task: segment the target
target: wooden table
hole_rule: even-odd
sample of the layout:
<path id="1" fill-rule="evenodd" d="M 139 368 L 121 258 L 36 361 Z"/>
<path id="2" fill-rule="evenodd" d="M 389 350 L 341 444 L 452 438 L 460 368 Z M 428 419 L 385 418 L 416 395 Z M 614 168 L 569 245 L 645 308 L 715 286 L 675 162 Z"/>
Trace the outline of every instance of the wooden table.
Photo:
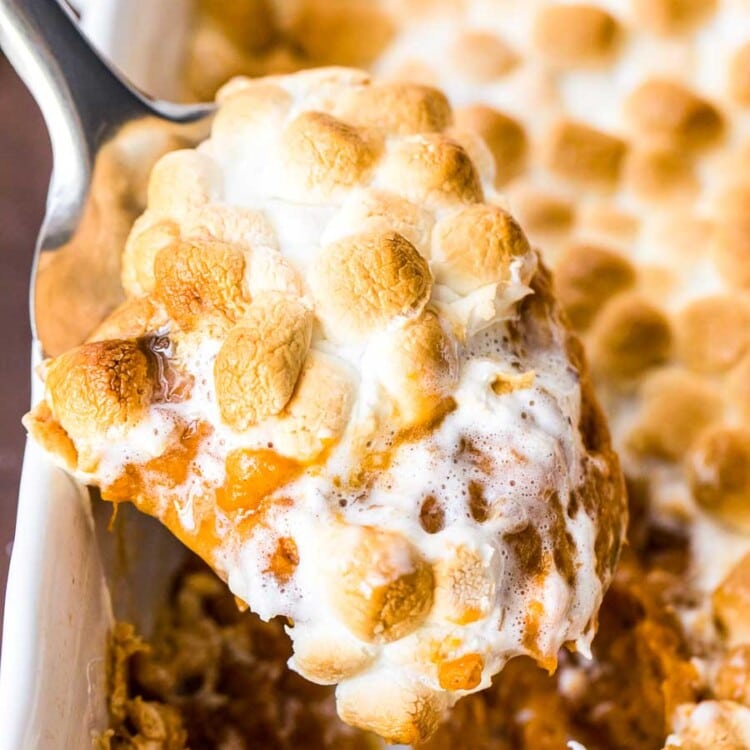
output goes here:
<path id="1" fill-rule="evenodd" d="M 20 420 L 29 405 L 30 330 L 28 308 L 29 277 L 35 239 L 42 217 L 51 163 L 50 147 L 42 119 L 33 101 L 4 58 L 0 54 L 0 380 L 3 390 L 0 406 L 0 618 L 3 612 L 5 586 L 10 552 L 14 531 L 18 486 L 25 436 Z"/>

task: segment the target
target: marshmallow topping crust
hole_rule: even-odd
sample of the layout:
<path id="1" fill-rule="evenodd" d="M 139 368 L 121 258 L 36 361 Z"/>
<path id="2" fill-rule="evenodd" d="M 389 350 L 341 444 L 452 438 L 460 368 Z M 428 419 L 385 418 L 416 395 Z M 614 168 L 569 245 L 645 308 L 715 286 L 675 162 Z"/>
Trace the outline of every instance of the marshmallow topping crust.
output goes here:
<path id="1" fill-rule="evenodd" d="M 196 150 L 170 153 L 153 169 L 147 210 L 134 226 L 122 260 L 127 300 L 88 342 L 44 364 L 47 398 L 26 417 L 27 428 L 80 480 L 100 486 L 104 499 L 132 502 L 161 520 L 227 580 L 232 591 L 263 617 L 287 616 L 296 652 L 289 663 L 314 681 L 337 684 L 337 707 L 343 719 L 395 742 L 416 743 L 430 735 L 455 699 L 485 687 L 511 656 L 527 654 L 552 671 L 563 643 L 586 653 L 596 628 L 597 611 L 617 559 L 625 517 L 620 471 L 590 389 L 579 346 L 560 319 L 549 279 L 518 223 L 495 201 L 493 160 L 478 167 L 450 132 L 451 113 L 442 94 L 425 86 L 373 84 L 365 73 L 346 69 L 325 69 L 256 81 L 236 78 L 221 91 L 212 136 Z M 391 100 L 401 107 L 382 113 Z"/>

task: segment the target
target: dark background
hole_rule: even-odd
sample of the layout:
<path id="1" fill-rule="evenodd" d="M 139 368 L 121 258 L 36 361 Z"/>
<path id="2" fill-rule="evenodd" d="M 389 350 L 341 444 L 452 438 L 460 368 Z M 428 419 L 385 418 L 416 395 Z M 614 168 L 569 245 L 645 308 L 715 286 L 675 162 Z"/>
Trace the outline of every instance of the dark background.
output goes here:
<path id="1" fill-rule="evenodd" d="M 25 436 L 20 420 L 30 404 L 30 330 L 28 308 L 29 275 L 37 232 L 42 219 L 51 163 L 50 146 L 41 116 L 33 101 L 5 59 L 0 54 L 0 385 L 2 392 L 0 399 L 0 619 L 4 610 L 4 599 L 8 565 L 14 530 L 18 488 Z"/>

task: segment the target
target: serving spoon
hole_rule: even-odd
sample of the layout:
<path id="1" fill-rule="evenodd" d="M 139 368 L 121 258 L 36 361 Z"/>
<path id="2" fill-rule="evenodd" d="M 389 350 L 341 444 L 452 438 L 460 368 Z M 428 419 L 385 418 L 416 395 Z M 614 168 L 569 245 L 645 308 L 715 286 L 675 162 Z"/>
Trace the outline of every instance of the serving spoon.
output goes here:
<path id="1" fill-rule="evenodd" d="M 111 212 L 105 210 L 112 181 L 113 146 L 126 134 L 136 134 L 141 152 L 150 136 L 164 143 L 165 133 L 188 142 L 196 133 L 196 123 L 205 122 L 214 109 L 211 105 L 184 105 L 154 100 L 135 88 L 99 55 L 81 32 L 73 11 L 60 0 L 0 0 L 0 46 L 35 98 L 44 116 L 52 144 L 53 166 L 44 220 L 37 242 L 31 282 L 30 307 L 33 335 L 45 355 L 54 356 L 81 342 L 123 298 L 119 279 L 120 253 L 124 239 L 121 216 L 115 227 Z M 134 219 L 139 206 L 129 206 Z"/>

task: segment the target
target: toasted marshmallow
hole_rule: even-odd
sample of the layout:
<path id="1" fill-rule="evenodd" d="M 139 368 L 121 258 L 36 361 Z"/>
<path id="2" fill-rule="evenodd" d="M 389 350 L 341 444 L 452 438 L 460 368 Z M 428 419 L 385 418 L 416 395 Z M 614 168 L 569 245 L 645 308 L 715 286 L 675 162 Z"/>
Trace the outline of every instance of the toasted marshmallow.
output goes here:
<path id="1" fill-rule="evenodd" d="M 371 189 L 355 191 L 332 219 L 324 236 L 327 242 L 333 242 L 351 235 L 363 233 L 383 233 L 394 230 L 416 248 L 420 255 L 429 257 L 431 232 L 434 221 L 432 214 L 420 206 L 385 190 Z"/>
<path id="2" fill-rule="evenodd" d="M 513 206 L 519 221 L 532 241 L 548 241 L 552 238 L 563 236 L 569 232 L 573 225 L 575 214 L 574 208 L 570 201 L 563 196 L 548 192 L 532 189 L 527 186 L 521 185 L 511 193 Z"/>
<path id="3" fill-rule="evenodd" d="M 323 248 L 312 270 L 310 281 L 312 287 L 318 313 L 328 336 L 335 340 L 355 340 L 378 329 L 399 316 L 414 317 L 424 307 L 430 294 L 431 280 L 428 264 L 404 237 L 395 232 L 353 235 Z"/>
<path id="4" fill-rule="evenodd" d="M 617 382 L 625 382 L 642 374 L 652 367 L 666 361 L 672 346 L 672 334 L 668 319 L 661 311 L 635 292 L 626 292 L 612 298 L 595 321 L 592 330 L 592 365 L 600 375 Z"/>
<path id="5" fill-rule="evenodd" d="M 750 68 L 750 43 L 742 46 L 735 54 L 732 60 L 729 72 L 729 79 L 728 84 L 731 96 L 735 101 L 744 106 L 750 105 L 750 75 L 748 71 Z"/>
<path id="6" fill-rule="evenodd" d="M 274 431 L 276 448 L 283 454 L 295 457 L 302 461 L 309 461 L 315 458 L 329 445 L 335 444 L 341 437 L 349 421 L 354 395 L 354 383 L 344 364 L 337 362 L 334 358 L 315 351 L 310 351 L 301 370 L 295 390 L 285 408 L 281 413 Z"/>
<path id="7" fill-rule="evenodd" d="M 668 35 L 679 33 L 683 33 L 700 21 L 705 19 L 717 6 L 716 0 L 634 0 L 634 9 L 636 22 L 651 31 L 661 34 Z"/>
<path id="8" fill-rule="evenodd" d="M 451 122 L 451 108 L 443 93 L 436 89 L 418 84 L 398 83 L 389 83 L 370 86 L 353 90 L 337 104 L 337 114 L 348 122 L 360 127 L 374 128 L 389 135 L 406 135 L 443 131 Z"/>
<path id="9" fill-rule="evenodd" d="M 506 282 L 511 278 L 511 264 L 529 253 L 528 241 L 520 227 L 508 213 L 499 208 L 482 204 L 471 206 L 438 222 L 433 232 L 432 260 L 437 282 L 449 286 L 461 294 L 467 294 L 486 284 Z"/>
<path id="10" fill-rule="evenodd" d="M 689 158 L 679 150 L 670 148 L 646 148 L 632 150 L 627 157 L 624 168 L 624 174 L 626 182 L 636 194 L 646 200 L 664 200 L 691 194 L 698 189 L 698 181 Z"/>
<path id="11" fill-rule="evenodd" d="M 627 109 L 634 128 L 639 135 L 651 141 L 668 146 L 676 144 L 688 150 L 699 150 L 716 143 L 723 133 L 724 123 L 722 115 L 711 103 L 679 84 L 662 78 L 655 78 L 646 81 L 633 91 L 627 102 Z"/>
<path id="12" fill-rule="evenodd" d="M 651 373 L 644 381 L 642 389 L 643 406 L 634 427 L 628 438 L 628 448 L 644 455 L 657 456 L 680 460 L 698 437 L 709 425 L 723 417 L 724 404 L 720 396 L 713 387 L 695 374 L 674 367 Z"/>
<path id="13" fill-rule="evenodd" d="M 320 3 L 313 0 L 304 0 L 290 5 L 293 9 L 287 22 L 290 36 L 314 65 L 367 65 L 380 53 L 390 40 L 394 31 L 393 21 L 385 11 L 367 0 L 331 0 L 325 3 Z"/>
<path id="14" fill-rule="evenodd" d="M 560 4 L 542 8 L 536 18 L 535 41 L 541 55 L 557 66 L 566 67 L 589 66 L 599 64 L 609 59 L 617 44 L 620 30 L 617 20 L 607 12 L 595 5 L 579 4 Z"/>
<path id="15" fill-rule="evenodd" d="M 48 403 L 60 427 L 73 442 L 84 470 L 96 469 L 95 452 L 89 447 L 102 440 L 119 438 L 129 429 L 139 424 L 146 414 L 155 389 L 153 366 L 144 347 L 132 341 L 116 339 L 82 345 L 45 363 L 45 381 Z M 71 459 L 69 447 L 61 443 L 66 461 Z M 45 415 L 45 420 L 52 426 L 52 421 Z"/>
<path id="16" fill-rule="evenodd" d="M 678 356 L 691 368 L 699 372 L 719 372 L 727 370 L 741 358 L 750 343 L 750 306 L 744 297 L 727 295 L 707 297 L 695 300 L 681 310 L 676 321 L 677 345 Z"/>
<path id="17" fill-rule="evenodd" d="M 595 186 L 613 187 L 619 179 L 622 165 L 627 149 L 625 142 L 621 139 L 578 122 L 564 120 L 557 123 L 549 132 L 545 146 L 547 167 L 554 173 L 567 180 L 577 183 L 591 184 Z"/>
<path id="18" fill-rule="evenodd" d="M 126 243 L 122 261 L 122 279 L 125 290 L 132 295 L 148 294 L 153 292 L 155 280 L 154 273 L 154 264 L 156 256 L 162 248 L 171 246 L 180 239 L 179 225 L 168 219 L 162 219 L 157 215 L 146 211 L 135 223 Z"/>
<path id="19" fill-rule="evenodd" d="M 421 738 L 429 736 L 434 732 L 445 711 L 445 701 L 443 695 L 418 682 L 395 682 L 387 673 L 379 672 L 368 680 L 354 679 L 340 685 L 337 691 L 337 708 L 342 719 L 353 726 L 370 729 L 392 743 L 405 744 L 418 743 Z"/>
<path id="20" fill-rule="evenodd" d="M 750 709 L 738 702 L 726 700 L 708 700 L 695 704 L 683 704 L 677 708 L 674 731 L 667 739 L 664 750 L 699 750 L 710 747 L 715 750 L 742 750 L 750 745 Z"/>
<path id="21" fill-rule="evenodd" d="M 149 296 L 131 297 L 124 302 L 107 317 L 88 338 L 88 342 L 103 341 L 120 338 L 125 339 L 137 339 L 144 336 L 153 331 L 166 329 L 169 319 L 166 311 L 160 303 Z"/>
<path id="22" fill-rule="evenodd" d="M 288 402 L 293 393 L 310 343 L 313 319 L 312 312 L 297 301 L 272 291 L 255 298 L 240 322 L 230 331 L 216 357 L 214 371 L 217 400 L 224 421 L 235 429 L 242 430 L 266 417 L 278 414 Z"/>
<path id="23" fill-rule="evenodd" d="M 154 296 L 160 301 L 177 324 L 187 331 L 205 322 L 219 319 L 223 322 L 234 322 L 240 313 L 247 297 L 242 285 L 245 271 L 245 259 L 241 250 L 226 243 L 205 241 L 201 242 L 179 242 L 159 250 L 154 261 Z"/>
<path id="24" fill-rule="evenodd" d="M 344 624 L 356 637 L 365 642 L 384 643 L 400 639 L 417 629 L 431 609 L 434 593 L 434 575 L 430 566 L 405 537 L 365 527 L 336 531 L 330 541 L 341 551 L 331 566 L 328 582 L 331 602 Z"/>
<path id="25" fill-rule="evenodd" d="M 452 66 L 468 79 L 479 82 L 489 82 L 510 72 L 519 62 L 519 56 L 506 41 L 493 33 L 467 30 L 456 37 L 450 50 Z"/>
<path id="26" fill-rule="evenodd" d="M 522 172 L 526 164 L 528 147 L 528 140 L 523 126 L 515 119 L 497 110 L 483 105 L 475 104 L 456 110 L 456 125 L 470 132 L 478 133 L 488 146 L 494 160 L 496 187 L 503 185 Z"/>
<path id="27" fill-rule="evenodd" d="M 494 594 L 491 579 L 487 574 L 486 562 L 478 552 L 465 546 L 458 546 L 439 562 L 435 569 L 436 582 L 435 595 L 435 610 L 456 624 L 464 624 L 482 618 L 491 607 Z"/>
<path id="28" fill-rule="evenodd" d="M 395 401 L 399 421 L 406 425 L 426 423 L 433 414 L 439 410 L 444 399 L 448 397 L 458 382 L 459 370 L 457 343 L 434 312 L 425 311 L 420 317 L 407 322 L 384 340 L 378 350 L 377 358 L 382 369 L 381 382 Z"/>
<path id="29" fill-rule="evenodd" d="M 636 275 L 634 267 L 625 257 L 606 248 L 595 245 L 571 243 L 563 251 L 558 258 L 556 270 L 556 289 L 563 305 L 574 327 L 581 330 L 586 329 L 607 300 L 615 294 L 630 287 L 635 283 Z"/>
<path id="30" fill-rule="evenodd" d="M 261 212 L 222 204 L 214 203 L 202 206 L 190 213 L 181 224 L 181 232 L 184 239 L 210 238 L 239 247 L 250 252 L 255 248 L 264 247 L 275 249 L 277 245 L 277 238 L 267 219 Z"/>
<path id="31" fill-rule="evenodd" d="M 750 185 L 740 184 L 726 191 L 720 199 L 717 214 L 717 223 L 714 239 L 714 255 L 716 264 L 719 271 L 731 286 L 747 289 L 750 285 L 750 193 Z"/>
<path id="32" fill-rule="evenodd" d="M 365 670 L 372 664 L 374 657 L 372 649 L 345 631 L 333 633 L 328 628 L 322 628 L 317 632 L 308 630 L 298 633 L 292 629 L 290 633 L 294 643 L 293 667 L 308 679 L 319 684 L 336 684 Z"/>
<path id="33" fill-rule="evenodd" d="M 242 140 L 252 138 L 266 140 L 275 128 L 280 127 L 292 104 L 293 98 L 280 87 L 272 84 L 254 84 L 248 81 L 245 87 L 236 82 L 234 91 L 228 87 L 221 94 L 222 105 L 217 112 L 212 122 L 212 138 L 229 148 L 241 148 Z"/>
<path id="34" fill-rule="evenodd" d="M 748 468 L 750 461 L 750 430 L 718 426 L 704 432 L 694 445 L 688 460 L 688 470 L 692 489 L 697 502 L 702 508 L 728 525 L 746 532 L 750 530 L 750 472 Z"/>
<path id="35" fill-rule="evenodd" d="M 292 183 L 289 188 L 290 196 L 309 203 L 310 197 L 324 201 L 335 195 L 336 191 L 350 187 L 362 181 L 374 165 L 377 155 L 377 146 L 368 136 L 351 126 L 324 113 L 316 112 L 304 112 L 288 125 L 284 135 L 289 177 Z"/>
<path id="36" fill-rule="evenodd" d="M 157 162 L 151 174 L 148 187 L 148 205 L 152 212 L 176 219 L 184 217 L 193 209 L 205 204 L 219 197 L 221 190 L 221 181 L 220 174 L 214 162 L 199 152 L 192 150 L 182 150 L 169 153 Z"/>
<path id="37" fill-rule="evenodd" d="M 483 197 L 482 187 L 476 170 L 465 150 L 453 140 L 442 135 L 428 134 L 403 139 L 387 152 L 379 176 L 382 185 L 416 203 L 432 208 L 481 201 Z"/>

